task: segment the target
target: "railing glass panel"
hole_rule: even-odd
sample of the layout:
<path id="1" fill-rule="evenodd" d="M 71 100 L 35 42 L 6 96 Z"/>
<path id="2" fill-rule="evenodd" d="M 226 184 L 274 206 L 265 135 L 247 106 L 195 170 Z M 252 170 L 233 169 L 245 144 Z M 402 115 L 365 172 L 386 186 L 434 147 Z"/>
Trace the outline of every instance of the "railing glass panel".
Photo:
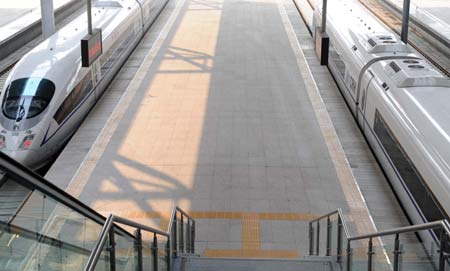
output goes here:
<path id="1" fill-rule="evenodd" d="M 375 271 L 391 271 L 393 270 L 392 251 L 394 251 L 394 246 L 390 244 L 392 243 L 387 244 L 381 243 L 383 244 L 380 244 L 380 240 L 381 239 L 377 238 L 372 242 L 374 242 L 372 252 L 372 270 Z"/>
<path id="2" fill-rule="evenodd" d="M 161 271 L 166 271 L 168 270 L 167 261 L 167 238 L 163 237 L 160 237 L 158 240 L 158 248 L 157 252 L 158 264 L 158 270 Z"/>
<path id="3" fill-rule="evenodd" d="M 335 216 L 330 217 L 329 230 L 330 234 L 329 241 L 329 255 L 332 256 L 337 256 L 337 252 L 338 234 L 338 217 L 337 215 Z"/>
<path id="4" fill-rule="evenodd" d="M 106 244 L 103 249 L 99 258 L 99 260 L 96 266 L 95 271 L 110 271 L 111 269 L 111 261 L 110 252 L 110 248 L 109 244 L 110 244 L 109 236 L 106 241 Z"/>
<path id="5" fill-rule="evenodd" d="M 350 270 L 354 271 L 358 271 L 367 270 L 368 262 L 368 240 L 361 240 L 353 242 L 352 241 L 351 248 L 351 268 Z"/>
<path id="6" fill-rule="evenodd" d="M 115 248 L 114 246 L 115 254 L 116 270 L 131 271 L 138 270 L 138 259 L 136 239 L 131 237 L 120 234 L 114 233 L 115 244 Z"/>
<path id="7" fill-rule="evenodd" d="M 399 240 L 400 245 L 399 246 L 400 250 L 399 259 L 399 271 L 416 270 L 438 270 L 439 266 L 439 249 L 436 245 L 436 242 L 428 238 L 430 236 L 428 231 L 419 231 L 421 232 L 411 233 L 400 235 Z M 418 242 L 416 234 L 418 234 L 423 237 L 422 242 Z"/>
<path id="8" fill-rule="evenodd" d="M 86 261 L 101 230 L 102 226 L 65 205 L 38 191 L 29 189 L 29 193 L 17 206 L 15 211 L 8 215 L 7 221 L 1 222 L 0 233 L 0 246 L 9 251 L 11 255 L 0 253 L 0 270 L 7 270 L 83 270 Z M 22 191 L 23 185 L 10 178 L 6 177 L 9 188 L 14 187 Z"/>
<path id="9" fill-rule="evenodd" d="M 150 233 L 144 232 L 143 231 L 142 238 L 143 236 L 142 247 L 142 262 L 143 270 L 153 271 L 154 269 L 154 260 L 153 245 L 152 241 L 153 235 L 152 233 L 150 238 Z"/>

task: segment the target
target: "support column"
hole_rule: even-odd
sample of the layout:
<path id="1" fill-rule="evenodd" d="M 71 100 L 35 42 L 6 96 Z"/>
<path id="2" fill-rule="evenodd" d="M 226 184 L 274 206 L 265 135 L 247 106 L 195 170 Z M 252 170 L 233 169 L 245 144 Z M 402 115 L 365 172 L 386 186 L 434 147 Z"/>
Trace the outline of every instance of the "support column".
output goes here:
<path id="1" fill-rule="evenodd" d="M 88 34 L 91 35 L 92 35 L 92 15 L 91 0 L 86 0 L 87 11 L 88 27 Z"/>
<path id="2" fill-rule="evenodd" d="M 410 0 L 403 0 L 402 17 L 402 24 L 401 35 L 401 39 L 406 45 L 408 42 L 408 32 L 409 26 L 410 8 Z"/>
<path id="3" fill-rule="evenodd" d="M 53 0 L 40 0 L 41 14 L 41 18 L 42 34 L 44 39 L 45 39 L 51 36 L 55 31 L 55 20 L 54 15 Z"/>

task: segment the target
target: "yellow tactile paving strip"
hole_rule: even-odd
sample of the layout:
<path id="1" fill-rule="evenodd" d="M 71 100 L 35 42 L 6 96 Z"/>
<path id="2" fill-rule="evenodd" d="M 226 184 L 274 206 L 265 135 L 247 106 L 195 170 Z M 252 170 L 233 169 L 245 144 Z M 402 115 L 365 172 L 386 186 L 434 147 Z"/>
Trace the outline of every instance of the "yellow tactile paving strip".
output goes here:
<path id="1" fill-rule="evenodd" d="M 249 249 L 235 250 L 220 249 L 216 250 L 211 250 L 209 249 L 204 252 L 203 256 L 208 257 L 231 258 L 298 258 L 299 254 L 297 250 L 253 250 Z"/>
<path id="2" fill-rule="evenodd" d="M 254 213 L 246 213 L 242 215 L 242 250 L 260 250 L 260 223 L 258 214 Z"/>
<path id="3" fill-rule="evenodd" d="M 207 217 L 209 212 L 205 212 L 201 214 L 206 218 L 211 218 L 219 219 L 229 215 L 234 218 L 238 218 L 242 220 L 242 245 L 241 249 L 206 249 L 203 254 L 205 257 L 214 257 L 259 258 L 298 258 L 299 254 L 297 250 L 264 250 L 261 248 L 260 231 L 260 220 L 263 218 L 281 220 L 282 217 L 290 219 L 297 217 L 298 218 L 303 218 L 308 217 L 297 213 L 298 217 L 293 214 L 282 214 L 282 216 L 272 213 L 266 213 L 262 214 L 256 213 L 239 213 L 234 212 L 229 214 L 223 212 L 219 214 L 216 212 L 211 212 L 211 217 Z"/>
<path id="4" fill-rule="evenodd" d="M 254 216 L 261 220 L 276 220 L 299 221 L 309 221 L 314 219 L 318 217 L 318 214 L 291 213 L 280 213 L 258 212 L 228 212 L 206 211 L 191 211 L 187 213 L 193 218 L 196 219 L 244 219 L 244 217 Z M 140 211 L 124 211 L 120 212 L 114 211 L 114 213 L 118 215 L 125 216 L 131 219 L 141 219 L 164 218 L 168 224 L 168 219 L 167 215 L 169 211 L 152 212 Z M 106 211 L 102 211 L 102 213 L 108 214 L 112 212 Z M 167 227 L 162 227 L 160 228 L 164 229 Z"/>

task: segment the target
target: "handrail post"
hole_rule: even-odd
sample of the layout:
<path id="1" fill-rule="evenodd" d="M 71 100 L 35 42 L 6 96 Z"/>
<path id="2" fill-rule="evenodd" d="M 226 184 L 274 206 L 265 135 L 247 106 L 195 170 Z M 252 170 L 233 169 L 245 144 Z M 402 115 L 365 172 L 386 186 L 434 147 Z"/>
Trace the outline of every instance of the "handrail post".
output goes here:
<path id="1" fill-rule="evenodd" d="M 186 239 L 186 252 L 189 253 L 191 252 L 190 243 L 191 243 L 190 240 L 190 233 L 191 235 L 190 226 L 190 219 L 191 218 L 187 217 L 187 231 L 186 236 L 187 234 Z"/>
<path id="2" fill-rule="evenodd" d="M 445 264 L 446 256 L 445 254 L 447 234 L 445 233 L 444 229 L 441 229 L 440 239 L 439 258 L 439 271 L 444 271 L 445 269 Z"/>
<path id="3" fill-rule="evenodd" d="M 341 218 L 339 214 L 338 213 L 338 217 L 337 236 L 337 262 L 339 262 L 339 264 L 342 260 L 341 258 L 342 256 L 342 243 L 341 245 L 342 239 L 342 229 L 343 227 Z"/>
<path id="4" fill-rule="evenodd" d="M 313 255 L 314 245 L 314 231 L 311 221 L 309 224 L 309 255 Z"/>
<path id="5" fill-rule="evenodd" d="M 116 270 L 116 266 L 115 247 L 115 242 L 114 229 L 114 225 L 113 225 L 110 230 L 109 233 L 109 245 L 110 263 L 110 269 L 111 271 L 115 271 Z"/>
<path id="6" fill-rule="evenodd" d="M 327 218 L 327 228 L 326 245 L 326 256 L 330 256 L 331 252 L 331 236 L 332 226 L 331 221 L 329 215 Z"/>
<path id="7" fill-rule="evenodd" d="M 195 253 L 195 220 L 193 220 L 192 223 L 191 232 L 192 230 L 191 237 L 191 253 Z"/>
<path id="8" fill-rule="evenodd" d="M 180 249 L 181 253 L 184 253 L 184 222 L 183 215 L 181 212 L 180 228 Z"/>
<path id="9" fill-rule="evenodd" d="M 347 262 L 346 271 L 351 271 L 351 245 L 349 239 L 347 242 Z"/>
<path id="10" fill-rule="evenodd" d="M 167 270 L 170 271 L 171 269 L 171 259 L 170 242 L 170 238 L 168 238 L 166 244 L 166 256 L 167 266 Z"/>
<path id="11" fill-rule="evenodd" d="M 143 266 L 142 249 L 142 239 L 141 228 L 140 230 L 139 228 L 135 230 L 136 242 L 137 253 L 138 267 L 138 271 L 142 271 L 143 270 Z"/>
<path id="12" fill-rule="evenodd" d="M 372 270 L 372 263 L 373 249 L 373 245 L 372 238 L 369 238 L 368 249 L 367 256 L 368 254 L 368 263 L 367 270 L 370 271 Z"/>
<path id="13" fill-rule="evenodd" d="M 399 234 L 396 234 L 395 239 L 394 250 L 393 252 L 394 256 L 393 271 L 398 271 L 399 269 L 399 254 L 401 253 L 400 248 Z"/>
<path id="14" fill-rule="evenodd" d="M 316 254 L 318 257 L 319 253 L 319 249 L 320 245 L 319 246 L 320 238 L 320 220 L 318 220 L 317 223 L 317 228 L 316 243 Z"/>
<path id="15" fill-rule="evenodd" d="M 177 255 L 178 248 L 177 243 L 177 230 L 178 232 L 177 225 L 177 213 L 175 210 L 173 221 L 173 230 L 172 228 L 173 234 L 173 257 L 176 257 Z"/>
<path id="16" fill-rule="evenodd" d="M 156 271 L 158 270 L 158 248 L 157 237 L 156 233 L 154 233 L 153 238 L 153 244 L 152 248 L 153 258 L 153 270 Z"/>

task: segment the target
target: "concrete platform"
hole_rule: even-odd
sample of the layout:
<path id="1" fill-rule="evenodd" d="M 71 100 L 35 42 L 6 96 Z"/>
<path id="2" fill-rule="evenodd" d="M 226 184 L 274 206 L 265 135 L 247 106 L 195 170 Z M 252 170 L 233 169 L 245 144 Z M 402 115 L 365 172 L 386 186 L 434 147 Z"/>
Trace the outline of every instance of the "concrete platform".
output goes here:
<path id="1" fill-rule="evenodd" d="M 197 251 L 206 256 L 219 257 L 295 258 L 305 254 L 307 246 L 307 222 L 318 215 L 340 208 L 344 210 L 352 234 L 372 232 L 376 230 L 358 182 L 368 182 L 367 197 L 375 192 L 388 195 L 380 198 L 381 211 L 391 208 L 395 211 L 391 219 L 398 223 L 405 222 L 403 215 L 395 216 L 399 208 L 356 127 L 327 70 L 318 66 L 312 55 L 312 43 L 300 18 L 293 16 L 293 2 L 281 0 L 172 0 L 166 9 L 111 85 L 109 90 L 83 124 L 45 177 L 103 214 L 112 213 L 161 227 L 165 226 L 170 209 L 175 204 L 189 211 L 197 221 Z M 354 174 L 348 160 L 352 152 L 367 158 L 366 172 Z M 357 149 L 347 146 L 347 156 L 340 141 L 346 138 L 357 138 Z M 332 122 L 352 128 L 338 135 Z M 328 111 L 337 108 L 338 118 L 330 118 Z M 321 95 L 331 95 L 325 101 Z"/>
<path id="2" fill-rule="evenodd" d="M 21 31 L 30 25 L 40 20 L 41 19 L 40 0 L 22 0 L 20 1 L 3 1 L 0 4 L 0 42 Z M 53 0 L 53 4 L 55 10 L 70 2 L 70 0 Z"/>

